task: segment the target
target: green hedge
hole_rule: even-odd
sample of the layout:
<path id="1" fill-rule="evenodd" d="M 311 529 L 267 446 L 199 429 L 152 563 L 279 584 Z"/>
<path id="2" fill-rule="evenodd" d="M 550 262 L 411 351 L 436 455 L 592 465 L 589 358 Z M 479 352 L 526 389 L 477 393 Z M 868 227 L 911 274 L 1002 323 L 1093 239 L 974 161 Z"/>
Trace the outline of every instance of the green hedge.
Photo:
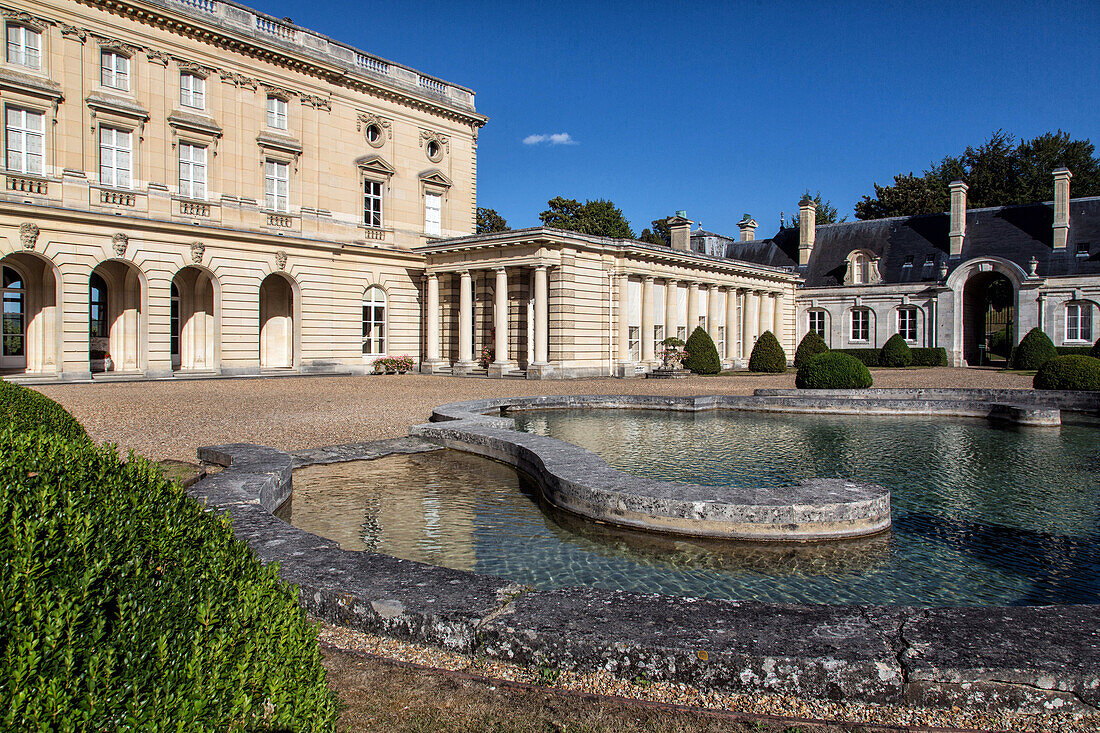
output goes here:
<path id="1" fill-rule="evenodd" d="M 228 521 L 205 511 L 181 489 L 163 478 L 155 465 L 134 454 L 122 461 L 112 449 L 38 430 L 22 433 L 10 427 L 0 432 L 0 608 L 0 730 L 259 730 L 326 731 L 334 729 L 337 705 L 326 683 L 314 632 L 297 603 L 296 589 L 279 581 L 275 565 L 262 566 L 245 544 L 235 540 Z"/>
<path id="2" fill-rule="evenodd" d="M 1043 364 L 1036 373 L 1033 382 L 1034 389 L 1051 390 L 1069 390 L 1096 391 L 1100 390 L 1100 359 L 1079 355 L 1055 356 Z"/>
<path id="3" fill-rule="evenodd" d="M 935 367 L 948 365 L 946 350 L 942 347 L 910 348 L 912 359 L 912 366 Z M 832 351 L 852 356 L 868 367 L 877 367 L 884 366 L 881 359 L 881 350 L 868 348 L 853 348 L 849 349 L 833 349 Z"/>
<path id="4" fill-rule="evenodd" d="M 800 389 L 858 389 L 871 387 L 873 382 L 872 377 L 866 365 L 850 355 L 836 351 L 830 351 L 816 356 L 806 361 L 799 369 L 796 376 L 796 387 Z"/>
<path id="5" fill-rule="evenodd" d="M 718 374 L 721 370 L 721 365 L 716 346 L 708 333 L 701 327 L 697 326 L 687 339 L 684 348 L 687 354 L 683 362 L 683 367 L 697 374 Z"/>
<path id="6" fill-rule="evenodd" d="M 1100 358 L 1100 338 L 1094 344 L 1091 349 L 1089 355 L 1095 358 Z"/>
<path id="7" fill-rule="evenodd" d="M 821 353 L 826 353 L 829 349 L 823 338 L 814 331 L 808 331 L 799 344 L 796 350 L 793 365 L 797 368 L 801 366 L 809 359 Z"/>
<path id="8" fill-rule="evenodd" d="M 882 366 L 893 368 L 903 368 L 912 365 L 913 361 L 913 356 L 910 348 L 900 334 L 893 334 L 884 345 L 881 350 L 879 359 Z"/>
<path id="9" fill-rule="evenodd" d="M 38 392 L 19 385 L 0 380 L 0 431 L 9 426 L 18 432 L 26 432 L 39 428 L 72 440 L 88 440 L 85 430 L 75 418 L 57 403 Z"/>
<path id="10" fill-rule="evenodd" d="M 831 349 L 836 353 L 842 353 L 852 357 L 869 367 L 877 367 L 881 366 L 881 350 L 872 348 L 849 348 L 845 349 Z"/>
<path id="11" fill-rule="evenodd" d="M 1036 370 L 1046 362 L 1058 355 L 1056 350 L 1050 338 L 1040 328 L 1034 327 L 1027 333 L 1012 353 L 1011 362 L 1012 369 L 1023 370 Z"/>
<path id="12" fill-rule="evenodd" d="M 749 359 L 748 368 L 750 372 L 769 373 L 784 373 L 787 368 L 787 358 L 784 350 L 774 334 L 769 330 L 759 336 L 753 348 Z"/>
<path id="13" fill-rule="evenodd" d="M 1096 346 L 1057 346 L 1055 347 L 1057 355 L 1062 356 L 1069 355 L 1092 356 Z"/>

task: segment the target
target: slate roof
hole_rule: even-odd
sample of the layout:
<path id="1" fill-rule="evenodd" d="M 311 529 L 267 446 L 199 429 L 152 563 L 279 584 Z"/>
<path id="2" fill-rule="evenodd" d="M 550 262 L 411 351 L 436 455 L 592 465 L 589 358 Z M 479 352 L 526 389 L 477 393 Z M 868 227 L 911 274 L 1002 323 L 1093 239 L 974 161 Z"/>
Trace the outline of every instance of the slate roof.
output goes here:
<path id="1" fill-rule="evenodd" d="M 938 280 L 940 262 L 947 261 L 950 269 L 978 256 L 998 256 L 1014 262 L 1027 272 L 1032 256 L 1038 260 L 1037 274 L 1044 277 L 1100 275 L 1100 196 L 1071 200 L 1068 246 L 1065 251 L 1054 252 L 1052 248 L 1053 202 L 1024 205 L 974 209 L 967 211 L 967 228 L 961 258 L 949 259 L 949 217 L 948 213 L 848 222 L 817 226 L 814 251 L 806 268 L 797 268 L 799 232 L 796 228 L 782 229 L 770 238 L 744 243 L 725 236 L 726 257 L 771 266 L 796 268 L 805 277 L 805 287 L 825 287 L 843 284 L 849 253 L 858 249 L 867 250 L 880 258 L 879 269 L 884 285 Z M 1089 257 L 1077 257 L 1078 243 L 1088 243 Z M 698 234 L 714 235 L 710 233 L 692 232 L 693 241 Z"/>

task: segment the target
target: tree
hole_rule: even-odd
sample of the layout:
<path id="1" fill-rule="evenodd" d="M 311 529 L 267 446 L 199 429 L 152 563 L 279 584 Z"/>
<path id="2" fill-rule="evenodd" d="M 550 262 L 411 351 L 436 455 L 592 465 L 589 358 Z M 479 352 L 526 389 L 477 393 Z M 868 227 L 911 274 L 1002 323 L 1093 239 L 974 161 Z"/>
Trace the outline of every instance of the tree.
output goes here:
<path id="1" fill-rule="evenodd" d="M 1031 203 L 1050 200 L 1053 195 L 1052 173 L 1056 168 L 1067 167 L 1073 174 L 1071 192 L 1079 197 L 1100 195 L 1100 160 L 1095 155 L 1095 147 L 1088 139 L 1076 140 L 1061 130 L 1016 143 L 1014 137 L 1000 129 L 979 147 L 968 146 L 959 157 L 947 156 L 918 176 L 912 173 L 895 175 L 893 185 L 883 186 L 874 183 L 875 197 L 865 195 L 855 206 L 856 219 L 867 219 L 946 212 L 950 203 L 948 184 L 954 180 L 964 180 L 968 185 L 968 207 L 975 208 Z"/>
<path id="2" fill-rule="evenodd" d="M 476 234 L 484 234 L 511 230 L 506 221 L 496 210 L 490 208 L 478 207 L 476 214 Z"/>
<path id="3" fill-rule="evenodd" d="M 817 225 L 842 222 L 847 220 L 847 216 L 838 219 L 838 212 L 835 206 L 831 206 L 831 202 L 823 199 L 820 190 L 815 195 L 811 196 L 808 188 L 805 192 L 803 199 L 807 197 L 812 199 L 816 207 L 816 216 L 815 220 Z M 800 214 L 793 214 L 790 219 L 785 221 L 781 218 L 781 228 L 798 228 L 800 223 Z"/>
<path id="4" fill-rule="evenodd" d="M 587 234 L 626 239 L 634 239 L 634 232 L 620 209 L 608 200 L 587 200 L 583 205 L 575 200 L 556 197 L 548 201 L 548 209 L 540 213 L 539 217 L 545 226 Z"/>
<path id="5" fill-rule="evenodd" d="M 666 219 L 661 218 L 651 222 L 652 229 L 644 229 L 638 238 L 641 241 L 663 246 L 671 246 L 671 234 Z"/>

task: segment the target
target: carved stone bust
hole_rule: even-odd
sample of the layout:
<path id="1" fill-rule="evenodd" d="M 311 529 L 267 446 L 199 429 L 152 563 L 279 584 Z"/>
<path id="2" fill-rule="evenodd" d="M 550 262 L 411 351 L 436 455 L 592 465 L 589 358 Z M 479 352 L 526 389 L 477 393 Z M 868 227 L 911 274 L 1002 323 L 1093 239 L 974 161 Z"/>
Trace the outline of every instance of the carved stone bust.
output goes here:
<path id="1" fill-rule="evenodd" d="M 19 228 L 19 235 L 21 244 L 24 249 L 29 250 L 34 250 L 40 233 L 40 229 L 36 224 L 29 222 L 23 222 Z"/>
<path id="2" fill-rule="evenodd" d="M 124 256 L 128 247 L 129 238 L 125 233 L 117 232 L 112 237 L 112 246 L 116 256 L 120 257 Z"/>
<path id="3" fill-rule="evenodd" d="M 205 251 L 205 246 L 203 242 L 199 241 L 193 241 L 190 246 L 191 260 L 196 264 L 201 264 Z"/>

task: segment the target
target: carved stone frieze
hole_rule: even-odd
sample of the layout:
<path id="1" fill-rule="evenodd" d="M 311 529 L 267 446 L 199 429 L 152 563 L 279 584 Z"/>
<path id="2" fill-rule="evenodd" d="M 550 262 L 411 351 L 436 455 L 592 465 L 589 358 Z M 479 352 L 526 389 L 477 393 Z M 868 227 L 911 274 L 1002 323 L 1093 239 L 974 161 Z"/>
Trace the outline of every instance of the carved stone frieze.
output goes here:
<path id="1" fill-rule="evenodd" d="M 19 11 L 6 8 L 1 8 L 0 13 L 5 20 L 14 21 L 40 32 L 44 30 L 50 23 L 47 21 L 32 15 L 24 11 Z"/>
<path id="2" fill-rule="evenodd" d="M 20 224 L 19 231 L 20 242 L 24 249 L 29 250 L 34 250 L 40 233 L 40 228 L 35 224 L 31 222 L 25 222 Z"/>
<path id="3" fill-rule="evenodd" d="M 128 247 L 129 239 L 128 235 L 124 233 L 119 232 L 112 235 L 112 247 L 117 257 L 123 257 L 125 254 Z"/>
<path id="4" fill-rule="evenodd" d="M 236 87 L 250 89 L 254 91 L 259 87 L 259 83 L 254 79 L 235 72 L 225 70 L 221 70 L 219 73 L 221 81 L 231 84 Z"/>
<path id="5" fill-rule="evenodd" d="M 167 68 L 167 66 L 171 57 L 168 53 L 154 49 L 146 49 L 146 53 L 147 57 L 151 62 L 156 63 Z"/>
<path id="6" fill-rule="evenodd" d="M 300 95 L 301 103 L 305 106 L 309 106 L 318 109 L 323 109 L 327 111 L 331 111 L 331 99 L 317 95 L 312 95 L 304 93 Z"/>
<path id="7" fill-rule="evenodd" d="M 85 29 L 63 23 L 57 23 L 63 37 L 75 37 L 83 44 L 87 38 L 87 33 Z"/>

